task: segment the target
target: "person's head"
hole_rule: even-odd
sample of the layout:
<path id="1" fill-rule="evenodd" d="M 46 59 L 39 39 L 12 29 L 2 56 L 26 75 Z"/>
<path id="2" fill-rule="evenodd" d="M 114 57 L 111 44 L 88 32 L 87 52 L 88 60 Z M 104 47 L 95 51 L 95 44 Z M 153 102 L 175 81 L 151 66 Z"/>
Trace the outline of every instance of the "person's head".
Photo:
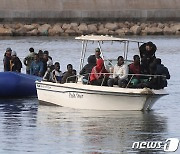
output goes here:
<path id="1" fill-rule="evenodd" d="M 44 53 L 45 55 L 46 53 L 49 57 L 49 51 L 45 50 Z"/>
<path id="2" fill-rule="evenodd" d="M 87 62 L 88 60 L 88 64 L 92 64 L 96 65 L 96 57 L 93 55 L 91 55 L 89 56 Z"/>
<path id="3" fill-rule="evenodd" d="M 43 59 L 47 61 L 48 61 L 48 54 L 46 53 L 43 54 Z"/>
<path id="4" fill-rule="evenodd" d="M 139 55 L 135 55 L 133 56 L 134 62 L 135 65 L 140 65 L 140 59 Z"/>
<path id="5" fill-rule="evenodd" d="M 77 73 L 75 69 L 73 69 L 72 72 L 73 75 L 76 75 Z"/>
<path id="6" fill-rule="evenodd" d="M 97 59 L 96 63 L 96 67 L 99 69 L 103 69 L 104 67 L 104 60 L 100 58 L 101 59 Z"/>
<path id="7" fill-rule="evenodd" d="M 34 56 L 34 60 L 35 62 L 39 61 L 39 56 L 36 52 Z"/>
<path id="8" fill-rule="evenodd" d="M 72 64 L 68 64 L 67 67 L 67 71 L 71 73 L 72 73 L 73 68 Z"/>
<path id="9" fill-rule="evenodd" d="M 156 58 L 155 60 L 156 64 L 161 64 L 161 59 L 160 58 Z"/>
<path id="10" fill-rule="evenodd" d="M 6 56 L 10 57 L 11 56 L 12 50 L 11 48 L 7 48 L 5 54 Z"/>
<path id="11" fill-rule="evenodd" d="M 43 51 L 41 50 L 38 51 L 39 58 L 43 58 Z"/>
<path id="12" fill-rule="evenodd" d="M 101 54 L 100 48 L 96 48 L 95 51 L 95 56 L 98 60 L 100 58 L 100 54 Z"/>
<path id="13" fill-rule="evenodd" d="M 17 53 L 16 55 L 16 51 L 12 51 L 11 55 L 13 60 L 15 57 L 16 59 Z"/>
<path id="14" fill-rule="evenodd" d="M 155 50 L 155 52 L 157 48 L 156 48 L 155 44 L 152 43 L 152 42 L 147 42 L 146 45 L 146 51 L 150 51 Z"/>
<path id="15" fill-rule="evenodd" d="M 30 47 L 32 48 L 29 48 L 29 50 L 31 53 L 34 52 L 34 48 Z"/>
<path id="16" fill-rule="evenodd" d="M 60 63 L 59 62 L 55 62 L 54 66 L 56 71 L 59 71 L 60 69 Z"/>
<path id="17" fill-rule="evenodd" d="M 118 66 L 120 66 L 124 64 L 124 58 L 121 56 L 119 56 L 117 60 L 118 62 Z"/>

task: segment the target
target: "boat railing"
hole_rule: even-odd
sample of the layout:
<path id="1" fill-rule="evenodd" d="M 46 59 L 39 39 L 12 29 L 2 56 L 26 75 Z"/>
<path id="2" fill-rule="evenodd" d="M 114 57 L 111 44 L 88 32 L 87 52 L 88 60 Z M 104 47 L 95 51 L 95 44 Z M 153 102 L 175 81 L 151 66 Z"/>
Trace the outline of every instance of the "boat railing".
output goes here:
<path id="1" fill-rule="evenodd" d="M 113 78 L 113 73 L 85 73 L 87 74 L 79 75 L 81 74 L 71 76 L 66 79 L 66 83 L 68 83 L 68 80 L 71 78 L 76 78 L 75 83 L 79 83 L 80 82 L 86 85 L 92 84 L 90 82 L 90 75 L 92 74 L 101 75 L 104 77 L 100 79 L 102 79 L 101 85 L 102 87 L 105 80 L 105 79 L 108 75 L 109 79 L 112 78 Z M 125 88 L 128 88 L 132 80 L 135 76 L 140 77 L 144 77 L 146 79 L 149 77 L 163 77 L 161 78 L 166 79 L 166 76 L 164 75 L 159 75 L 143 74 L 126 74 L 127 76 L 127 84 Z M 83 77 L 86 76 L 88 76 L 88 78 L 85 83 L 83 80 Z M 117 76 L 119 75 L 121 74 L 117 74 Z"/>

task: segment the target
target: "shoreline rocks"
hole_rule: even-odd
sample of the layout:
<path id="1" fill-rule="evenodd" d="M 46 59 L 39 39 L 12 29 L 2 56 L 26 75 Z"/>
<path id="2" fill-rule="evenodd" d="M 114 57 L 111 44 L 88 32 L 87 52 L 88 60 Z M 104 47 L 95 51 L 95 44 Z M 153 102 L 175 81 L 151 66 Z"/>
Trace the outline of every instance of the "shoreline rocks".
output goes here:
<path id="1" fill-rule="evenodd" d="M 89 34 L 110 35 L 116 36 L 133 35 L 180 35 L 180 22 L 158 23 L 149 22 L 147 23 L 142 23 L 138 22 L 138 23 L 129 22 L 125 21 L 127 22 L 121 22 L 93 23 L 74 23 L 76 22 L 70 23 L 34 23 L 30 24 L 24 23 L 1 23 L 0 26 L 0 36 L 75 36 Z"/>

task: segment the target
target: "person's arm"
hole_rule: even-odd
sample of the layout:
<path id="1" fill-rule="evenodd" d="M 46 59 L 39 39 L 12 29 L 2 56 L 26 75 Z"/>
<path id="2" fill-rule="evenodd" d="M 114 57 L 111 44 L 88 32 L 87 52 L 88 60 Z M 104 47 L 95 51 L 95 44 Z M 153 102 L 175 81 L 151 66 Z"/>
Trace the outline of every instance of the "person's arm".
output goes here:
<path id="1" fill-rule="evenodd" d="M 48 59 L 47 64 L 48 67 L 52 65 L 53 65 L 53 60 L 52 59 Z"/>
<path id="2" fill-rule="evenodd" d="M 34 62 L 32 62 L 30 66 L 30 75 L 34 75 L 33 72 L 33 66 Z"/>
<path id="3" fill-rule="evenodd" d="M 39 63 L 40 69 L 38 74 L 40 75 L 37 75 L 42 77 L 43 75 L 44 68 L 43 70 L 44 67 L 42 62 L 40 61 Z"/>
<path id="4" fill-rule="evenodd" d="M 99 79 L 101 76 L 102 75 L 100 71 L 99 74 L 96 69 L 96 67 L 94 67 L 93 70 L 94 75 L 95 79 Z"/>
<path id="5" fill-rule="evenodd" d="M 52 82 L 56 82 L 57 84 L 56 76 L 55 75 L 55 71 L 52 71 L 50 75 L 51 80 Z"/>
<path id="6" fill-rule="evenodd" d="M 165 66 L 165 71 L 166 79 L 170 79 L 170 75 L 168 70 Z"/>
<path id="7" fill-rule="evenodd" d="M 119 77 L 118 76 L 117 71 L 118 70 L 118 66 L 116 64 L 114 67 L 113 74 L 113 78 Z"/>
<path id="8" fill-rule="evenodd" d="M 82 75 L 86 74 L 85 73 L 85 65 L 80 72 L 79 74 Z"/>
<path id="9" fill-rule="evenodd" d="M 25 66 L 27 66 L 27 62 L 28 56 L 24 58 L 23 62 Z"/>
<path id="10" fill-rule="evenodd" d="M 7 71 L 7 67 L 6 62 L 7 61 L 5 56 L 3 60 L 4 67 L 4 71 Z"/>
<path id="11" fill-rule="evenodd" d="M 43 81 L 49 81 L 49 73 L 50 72 L 46 71 L 43 77 Z"/>
<path id="12" fill-rule="evenodd" d="M 17 71 L 16 69 L 17 72 L 21 72 L 22 64 L 19 58 L 17 60 Z"/>
<path id="13" fill-rule="evenodd" d="M 63 76 L 62 80 L 61 81 L 62 84 L 66 83 L 66 80 L 68 76 L 66 72 Z"/>

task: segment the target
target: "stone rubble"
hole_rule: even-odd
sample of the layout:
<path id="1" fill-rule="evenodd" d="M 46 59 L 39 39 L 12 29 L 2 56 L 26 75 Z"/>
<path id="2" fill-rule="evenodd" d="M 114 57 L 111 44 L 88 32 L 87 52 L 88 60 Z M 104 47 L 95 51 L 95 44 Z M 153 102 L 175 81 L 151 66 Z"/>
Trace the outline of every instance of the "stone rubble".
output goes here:
<path id="1" fill-rule="evenodd" d="M 136 23 L 125 21 L 127 22 L 117 22 L 109 23 L 111 22 L 103 23 L 78 23 L 74 22 L 70 23 L 34 23 L 30 24 L 24 23 L 1 23 L 0 26 L 0 36 L 74 36 L 90 34 L 107 35 L 119 36 L 130 35 L 180 35 L 180 23 L 178 22 L 161 23 L 159 22 L 155 23 L 151 22 L 142 23 L 138 22 Z"/>

